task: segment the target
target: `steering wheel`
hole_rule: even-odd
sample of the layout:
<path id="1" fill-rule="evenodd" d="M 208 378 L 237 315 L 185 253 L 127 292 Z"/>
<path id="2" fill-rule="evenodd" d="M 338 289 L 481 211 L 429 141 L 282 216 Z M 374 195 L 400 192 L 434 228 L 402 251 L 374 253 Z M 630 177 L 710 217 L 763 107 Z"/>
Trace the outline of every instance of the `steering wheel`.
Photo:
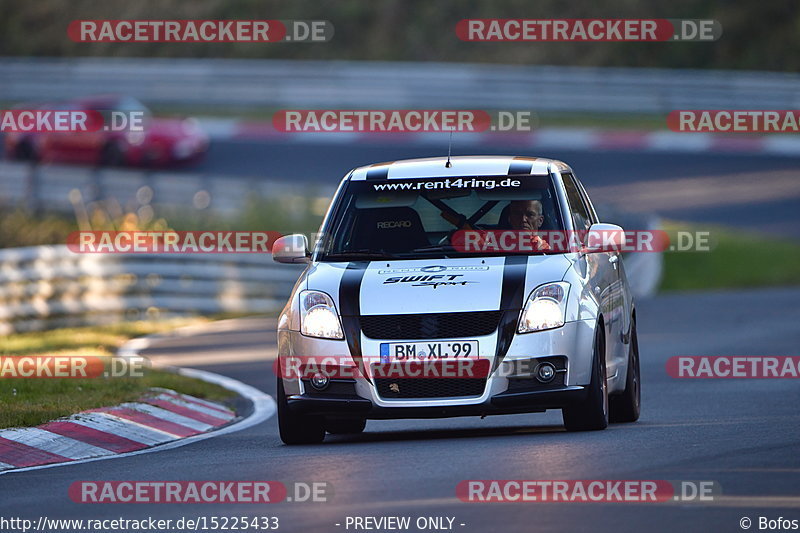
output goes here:
<path id="1" fill-rule="evenodd" d="M 452 243 L 452 238 L 455 233 L 459 231 L 466 231 L 459 228 L 451 230 L 445 237 L 442 237 L 438 243 L 438 245 L 446 245 Z M 465 230 L 468 231 L 488 231 L 483 225 L 477 224 L 473 224 L 471 230 Z"/>

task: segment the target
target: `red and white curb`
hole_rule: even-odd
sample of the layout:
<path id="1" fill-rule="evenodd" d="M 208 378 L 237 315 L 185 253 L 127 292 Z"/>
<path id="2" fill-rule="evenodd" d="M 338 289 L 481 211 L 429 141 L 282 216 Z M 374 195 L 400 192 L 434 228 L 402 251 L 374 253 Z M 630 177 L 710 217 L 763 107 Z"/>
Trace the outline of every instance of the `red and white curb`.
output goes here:
<path id="1" fill-rule="evenodd" d="M 235 413 L 224 406 L 167 390 L 160 390 L 138 402 L 124 403 L 118 406 L 93 409 L 35 427 L 0 430 L 0 469 L 28 467 L 54 463 L 61 463 L 134 451 L 206 432 L 231 422 L 235 417 Z"/>
<path id="2" fill-rule="evenodd" d="M 75 464 L 165 450 L 248 428 L 270 418 L 276 412 L 275 401 L 266 393 L 231 378 L 202 370 L 175 368 L 176 373 L 219 385 L 249 400 L 253 408 L 249 417 L 237 419 L 233 411 L 221 405 L 165 389 L 154 389 L 152 394 L 136 402 L 128 402 L 117 406 L 93 409 L 31 428 L 17 428 L 0 430 L 0 475 L 14 472 Z M 129 355 L 145 347 L 150 340 L 142 337 L 120 351 Z"/>
<path id="3" fill-rule="evenodd" d="M 800 136 L 789 134 L 721 134 L 692 132 L 654 131 L 583 128 L 543 128 L 530 132 L 503 132 L 457 133 L 453 134 L 453 143 L 459 146 L 506 146 L 510 148 L 554 149 L 569 150 L 635 150 L 665 152 L 690 152 L 757 153 L 789 156 L 800 155 Z M 269 121 L 243 121 L 232 119 L 207 118 L 198 118 L 201 125 L 213 140 L 280 140 L 292 143 L 350 144 L 355 143 L 390 143 L 394 145 L 429 145 L 439 143 L 446 147 L 449 139 L 449 133 L 430 132 L 384 133 L 319 132 L 287 133 L 276 130 Z"/>

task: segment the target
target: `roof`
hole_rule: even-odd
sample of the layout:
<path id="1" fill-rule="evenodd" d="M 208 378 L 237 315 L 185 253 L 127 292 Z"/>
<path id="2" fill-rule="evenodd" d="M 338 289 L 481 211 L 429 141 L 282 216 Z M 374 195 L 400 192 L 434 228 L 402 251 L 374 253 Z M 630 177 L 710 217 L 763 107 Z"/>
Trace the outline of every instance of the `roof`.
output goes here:
<path id="1" fill-rule="evenodd" d="M 448 157 L 438 157 L 395 161 L 373 164 L 357 168 L 348 176 L 350 180 L 380 179 L 438 177 L 493 176 L 520 175 L 543 175 L 548 173 L 548 166 L 553 163 L 561 170 L 570 170 L 568 165 L 558 160 L 543 158 L 523 156 L 454 156 L 450 158 L 451 164 L 449 168 L 445 166 Z"/>

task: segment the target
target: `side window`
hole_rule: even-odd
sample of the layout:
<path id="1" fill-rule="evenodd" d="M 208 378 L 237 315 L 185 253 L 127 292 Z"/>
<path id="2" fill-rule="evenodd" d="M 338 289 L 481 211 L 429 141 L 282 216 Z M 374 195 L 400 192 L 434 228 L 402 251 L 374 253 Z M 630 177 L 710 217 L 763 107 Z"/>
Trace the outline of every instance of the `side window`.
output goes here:
<path id="1" fill-rule="evenodd" d="M 584 230 L 588 230 L 592 223 L 592 218 L 581 196 L 581 194 L 571 174 L 562 174 L 564 184 L 566 193 L 570 206 L 570 211 L 573 221 L 574 229 L 578 231 Z"/>

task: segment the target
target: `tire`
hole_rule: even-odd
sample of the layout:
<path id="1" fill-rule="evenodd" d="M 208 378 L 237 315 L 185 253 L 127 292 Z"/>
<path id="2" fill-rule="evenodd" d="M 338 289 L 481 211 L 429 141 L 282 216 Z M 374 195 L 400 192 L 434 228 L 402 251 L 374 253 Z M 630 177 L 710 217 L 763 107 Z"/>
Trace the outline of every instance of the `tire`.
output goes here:
<path id="1" fill-rule="evenodd" d="M 566 431 L 589 431 L 606 429 L 609 422 L 609 408 L 605 358 L 605 337 L 602 323 L 598 323 L 596 330 L 593 349 L 591 382 L 587 388 L 587 397 L 583 402 L 562 409 L 562 417 Z"/>
<path id="2" fill-rule="evenodd" d="M 629 347 L 629 358 L 625 389 L 621 394 L 612 396 L 609 403 L 610 409 L 609 414 L 611 423 L 628 423 L 637 421 L 640 415 L 641 393 L 640 367 L 638 341 L 635 319 L 631 326 L 631 339 Z"/>
<path id="3" fill-rule="evenodd" d="M 325 428 L 328 433 L 335 434 L 356 434 L 361 433 L 364 431 L 366 424 L 366 419 L 362 418 L 338 418 L 334 419 L 327 419 L 325 423 Z"/>
<path id="4" fill-rule="evenodd" d="M 36 162 L 38 159 L 35 149 L 31 141 L 26 139 L 20 142 L 16 148 L 13 155 L 15 159 L 22 161 L 27 161 Z"/>
<path id="5" fill-rule="evenodd" d="M 101 165 L 112 167 L 116 167 L 124 165 L 125 159 L 122 149 L 117 143 L 112 142 L 103 147 L 101 154 Z"/>
<path id="6" fill-rule="evenodd" d="M 283 379 L 278 375 L 277 382 L 277 406 L 280 438 L 286 445 L 307 444 L 317 444 L 322 442 L 325 436 L 324 419 L 319 416 L 310 416 L 291 412 L 289 409 L 283 385 Z"/>

